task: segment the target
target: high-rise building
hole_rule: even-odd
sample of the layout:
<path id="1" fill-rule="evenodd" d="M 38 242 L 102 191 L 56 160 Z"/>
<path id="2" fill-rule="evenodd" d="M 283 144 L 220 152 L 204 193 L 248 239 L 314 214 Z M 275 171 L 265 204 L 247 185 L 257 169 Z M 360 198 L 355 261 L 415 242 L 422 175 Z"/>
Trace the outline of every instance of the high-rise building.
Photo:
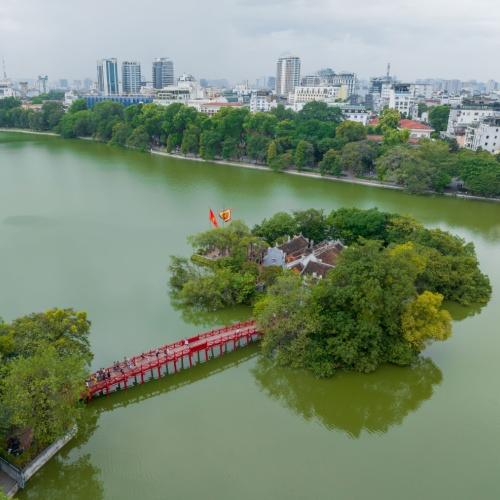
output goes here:
<path id="1" fill-rule="evenodd" d="M 357 79 L 355 73 L 347 73 L 343 72 L 345 73 L 340 73 L 332 75 L 331 80 L 331 85 L 346 85 L 348 89 L 348 96 L 352 95 L 356 93 Z"/>
<path id="2" fill-rule="evenodd" d="M 153 87 L 157 89 L 161 89 L 170 86 L 174 85 L 174 65 L 172 60 L 168 58 L 158 58 L 153 61 L 152 68 L 152 75 Z"/>
<path id="3" fill-rule="evenodd" d="M 300 84 L 300 71 L 301 63 L 299 57 L 291 56 L 278 58 L 277 65 L 276 88 L 277 95 L 289 98 L 289 94 L 294 92 L 295 87 Z"/>
<path id="4" fill-rule="evenodd" d="M 119 94 L 119 87 L 117 63 L 117 58 L 101 59 L 97 61 L 97 75 L 98 91 L 107 95 L 112 95 Z"/>
<path id="5" fill-rule="evenodd" d="M 137 94 L 140 92 L 141 82 L 141 67 L 139 62 L 131 61 L 123 61 L 122 64 L 122 94 Z"/>

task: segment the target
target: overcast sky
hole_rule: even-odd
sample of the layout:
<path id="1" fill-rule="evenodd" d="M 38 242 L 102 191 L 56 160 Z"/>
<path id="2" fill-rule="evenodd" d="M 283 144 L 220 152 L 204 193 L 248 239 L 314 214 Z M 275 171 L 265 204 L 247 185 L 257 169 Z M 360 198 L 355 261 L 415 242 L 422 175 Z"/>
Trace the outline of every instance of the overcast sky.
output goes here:
<path id="1" fill-rule="evenodd" d="M 0 56 L 5 58 L 8 75 L 13 78 L 31 78 L 43 73 L 49 74 L 49 79 L 95 77 L 95 61 L 101 57 L 116 57 L 121 60 L 140 60 L 145 78 L 150 79 L 151 60 L 155 57 L 168 56 L 174 59 L 176 73 L 189 72 L 200 78 L 227 78 L 234 82 L 245 79 L 252 81 L 261 76 L 274 75 L 276 58 L 287 52 L 302 57 L 302 74 L 313 72 L 322 67 L 353 71 L 364 77 L 383 74 L 388 60 L 392 63 L 393 73 L 403 79 L 434 77 L 487 80 L 492 78 L 500 81 L 500 0 L 492 0 L 154 0 L 0 0 Z"/>

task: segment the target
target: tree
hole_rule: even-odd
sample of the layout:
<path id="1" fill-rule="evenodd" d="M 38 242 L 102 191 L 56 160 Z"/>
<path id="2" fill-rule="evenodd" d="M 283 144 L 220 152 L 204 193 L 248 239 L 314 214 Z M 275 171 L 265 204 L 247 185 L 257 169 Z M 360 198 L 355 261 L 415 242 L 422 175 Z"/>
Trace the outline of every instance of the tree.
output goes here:
<path id="1" fill-rule="evenodd" d="M 258 162 L 263 163 L 266 159 L 268 149 L 271 139 L 268 137 L 259 133 L 252 133 L 246 136 L 246 153 L 249 158 Z"/>
<path id="2" fill-rule="evenodd" d="M 52 130 L 56 128 L 64 114 L 64 110 L 61 103 L 52 101 L 47 101 L 43 103 L 41 111 L 42 125 L 43 130 Z"/>
<path id="3" fill-rule="evenodd" d="M 134 148 L 132 149 L 137 149 L 144 152 L 148 150 L 150 146 L 150 138 L 147 132 L 143 126 L 140 126 L 134 129 L 128 138 L 127 143 L 127 147 Z"/>
<path id="4" fill-rule="evenodd" d="M 272 166 L 277 157 L 277 149 L 276 142 L 272 140 L 269 144 L 267 151 L 267 164 L 271 166 Z"/>
<path id="5" fill-rule="evenodd" d="M 88 109 L 87 104 L 85 99 L 79 98 L 81 99 L 76 99 L 71 105 L 68 110 L 68 113 L 72 114 L 76 113 L 80 111 L 83 111 Z"/>
<path id="6" fill-rule="evenodd" d="M 384 128 L 383 141 L 384 146 L 391 147 L 397 146 L 398 145 L 405 144 L 409 141 L 410 134 L 409 130 L 405 129 L 400 130 L 389 128 Z"/>
<path id="7" fill-rule="evenodd" d="M 94 117 L 93 113 L 89 110 L 80 111 L 73 114 L 73 132 L 75 137 L 89 137 L 93 135 L 95 131 L 95 124 Z"/>
<path id="8" fill-rule="evenodd" d="M 407 305 L 402 317 L 402 326 L 404 338 L 419 351 L 423 350 L 427 344 L 434 340 L 446 340 L 451 334 L 451 316 L 448 311 L 440 309 L 444 297 L 440 294 L 425 291 Z"/>
<path id="9" fill-rule="evenodd" d="M 395 109 L 385 108 L 380 115 L 379 126 L 383 133 L 390 129 L 394 129 L 394 130 L 398 128 L 401 117 L 400 113 Z"/>
<path id="10" fill-rule="evenodd" d="M 360 141 L 366 139 L 367 132 L 365 127 L 361 123 L 348 120 L 341 123 L 336 129 L 335 136 L 342 144 L 346 144 L 350 142 Z"/>
<path id="11" fill-rule="evenodd" d="M 342 122 L 342 111 L 337 107 L 330 106 L 326 103 L 321 101 L 313 101 L 305 104 L 301 111 L 297 114 L 297 118 L 299 121 L 316 120 L 323 122 L 332 122 L 336 124 Z"/>
<path id="12" fill-rule="evenodd" d="M 314 324 L 308 309 L 310 290 L 304 286 L 299 276 L 289 272 L 285 275 L 277 278 L 275 284 L 270 287 L 267 294 L 255 305 L 254 314 L 260 328 L 265 331 L 261 347 L 264 355 L 275 358 L 278 364 L 299 368 L 303 367 L 309 344 L 309 336 L 314 330 Z"/>
<path id="13" fill-rule="evenodd" d="M 439 105 L 431 108 L 429 112 L 429 120 L 430 124 L 436 132 L 440 132 L 446 130 L 447 128 L 450 111 L 450 107 L 447 105 Z"/>
<path id="14" fill-rule="evenodd" d="M 110 144 L 120 146 L 125 146 L 131 134 L 132 130 L 128 124 L 124 122 L 117 122 L 113 127 L 112 138 L 111 136 Z"/>
<path id="15" fill-rule="evenodd" d="M 9 411 L 11 424 L 20 429 L 31 428 L 39 447 L 47 445 L 67 432 L 77 419 L 79 412 L 78 402 L 85 390 L 84 381 L 87 375 L 84 359 L 73 354 L 64 357 L 60 356 L 55 346 L 41 343 L 30 358 L 19 357 L 10 362 L 8 372 L 1 382 L 1 403 Z"/>
<path id="16" fill-rule="evenodd" d="M 342 172 L 340 161 L 340 156 L 338 151 L 334 149 L 330 149 L 324 154 L 323 158 L 319 164 L 320 171 L 322 175 L 331 175 L 340 176 Z"/>
<path id="17" fill-rule="evenodd" d="M 356 208 L 341 208 L 331 212 L 327 218 L 327 222 L 330 227 L 331 236 L 342 241 L 347 245 L 350 245 L 357 242 L 360 238 L 365 239 L 370 239 L 383 241 L 387 241 L 387 232 L 386 228 L 390 219 L 389 214 L 382 212 L 375 208 L 363 210 Z"/>
<path id="18" fill-rule="evenodd" d="M 203 159 L 210 160 L 215 158 L 219 153 L 220 149 L 221 139 L 220 134 L 216 131 L 212 129 L 208 129 L 203 131 L 200 137 L 200 155 Z"/>
<path id="19" fill-rule="evenodd" d="M 323 210 L 312 209 L 302 210 L 304 211 L 296 211 L 293 213 L 297 230 L 297 234 L 301 234 L 305 237 L 317 243 L 324 241 L 328 237 L 330 228 L 327 220 L 324 214 Z"/>
<path id="20" fill-rule="evenodd" d="M 370 173 L 373 169 L 374 165 L 374 161 L 377 155 L 377 145 L 368 141 L 359 141 L 346 144 L 342 149 L 340 157 L 340 165 L 343 170 L 347 170 L 358 176 L 364 175 Z"/>
<path id="21" fill-rule="evenodd" d="M 104 101 L 96 104 L 92 109 L 95 122 L 96 138 L 103 141 L 109 141 L 112 135 L 113 127 L 118 121 L 122 121 L 124 117 L 124 107 L 122 104 L 110 101 Z"/>
<path id="22" fill-rule="evenodd" d="M 417 105 L 418 112 L 418 116 L 421 117 L 423 113 L 428 111 L 428 109 L 429 109 L 427 104 L 420 102 Z"/>
<path id="23" fill-rule="evenodd" d="M 270 245 L 273 245 L 285 237 L 289 236 L 291 237 L 298 234 L 299 230 L 297 220 L 291 215 L 285 212 L 278 212 L 268 219 L 264 219 L 261 223 L 257 225 L 252 229 L 252 233 L 256 236 L 264 238 Z"/>
<path id="24" fill-rule="evenodd" d="M 222 157 L 226 160 L 235 159 L 239 158 L 238 148 L 238 144 L 237 140 L 231 137 L 228 137 L 223 141 L 222 146 Z"/>
<path id="25" fill-rule="evenodd" d="M 31 356 L 43 345 L 49 344 L 55 348 L 61 357 L 74 356 L 83 359 L 86 363 L 90 363 L 93 357 L 90 348 L 88 336 L 90 328 L 90 323 L 85 312 L 78 312 L 71 309 L 51 309 L 42 313 L 35 313 L 15 319 L 6 328 L 7 332 L 12 338 L 14 343 L 12 352 L 8 355 L 27 357 Z"/>
<path id="26" fill-rule="evenodd" d="M 295 152 L 294 159 L 295 164 L 298 170 L 301 170 L 302 168 L 312 166 L 314 159 L 314 149 L 312 144 L 302 139 L 297 145 Z"/>
<path id="27" fill-rule="evenodd" d="M 500 196 L 500 163 L 491 154 L 484 152 L 473 153 L 465 150 L 458 155 L 458 169 L 460 177 L 464 182 L 466 188 L 476 194 L 484 196 Z"/>
<path id="28" fill-rule="evenodd" d="M 199 142 L 201 131 L 197 125 L 193 124 L 189 124 L 184 132 L 181 146 L 181 150 L 183 154 L 189 154 L 187 153 L 197 154 L 199 150 Z"/>

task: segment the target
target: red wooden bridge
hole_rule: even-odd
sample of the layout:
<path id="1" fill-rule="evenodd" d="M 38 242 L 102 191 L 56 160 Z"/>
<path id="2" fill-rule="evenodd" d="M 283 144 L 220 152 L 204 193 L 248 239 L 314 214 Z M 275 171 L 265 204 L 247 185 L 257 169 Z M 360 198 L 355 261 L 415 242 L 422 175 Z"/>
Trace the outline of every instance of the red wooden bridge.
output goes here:
<path id="1" fill-rule="evenodd" d="M 108 368 L 104 368 L 96 372 L 86 381 L 87 391 L 86 397 L 88 402 L 94 397 L 104 395 L 155 379 L 174 373 L 180 369 L 189 368 L 200 362 L 206 362 L 259 339 L 261 335 L 257 329 L 254 319 L 214 330 L 156 348 L 114 364 Z"/>

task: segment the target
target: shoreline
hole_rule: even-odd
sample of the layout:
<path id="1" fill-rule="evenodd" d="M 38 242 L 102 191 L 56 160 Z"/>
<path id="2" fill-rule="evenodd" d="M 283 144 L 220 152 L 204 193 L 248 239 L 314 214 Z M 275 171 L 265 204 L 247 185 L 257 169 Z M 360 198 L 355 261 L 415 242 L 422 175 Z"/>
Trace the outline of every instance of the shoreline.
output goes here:
<path id="1" fill-rule="evenodd" d="M 395 190 L 407 193 L 403 187 L 378 181 L 374 181 L 363 179 L 349 178 L 345 178 L 328 175 L 322 175 L 319 173 L 304 171 L 300 171 L 291 169 L 278 172 L 281 173 L 314 179 L 332 181 L 378 188 Z M 208 163 L 216 165 L 222 165 L 261 171 L 272 172 L 274 171 L 266 166 L 244 162 L 221 160 L 206 160 L 198 156 L 186 156 L 182 154 L 171 153 L 155 148 L 150 148 L 149 153 L 155 155 L 173 158 L 173 159 L 196 161 L 202 163 Z M 422 194 L 442 196 L 474 201 L 483 201 L 500 203 L 500 198 L 494 198 L 471 195 L 460 193 L 439 193 L 430 191 Z M 7 132 L 38 135 L 56 137 L 62 137 L 54 132 L 44 132 L 21 129 L 0 128 L 0 132 Z M 101 142 L 89 137 L 79 137 L 75 139 L 90 141 Z"/>
<path id="2" fill-rule="evenodd" d="M 35 131 L 23 129 L 11 128 L 0 128 L 0 132 L 10 132 L 26 134 L 40 135 L 47 136 L 57 137 L 61 137 L 58 133 L 45 131 Z"/>
<path id="3" fill-rule="evenodd" d="M 281 173 L 322 180 L 326 180 L 336 182 L 340 182 L 378 188 L 388 189 L 400 191 L 409 194 L 402 186 L 364 179 L 336 177 L 329 175 L 322 175 L 319 173 L 304 171 L 292 170 L 282 170 L 276 173 Z M 152 148 L 149 153 L 153 154 L 183 160 L 187 160 L 218 165 L 230 166 L 249 169 L 270 172 L 274 171 L 266 166 L 249 163 L 233 161 L 219 160 L 206 160 L 200 157 L 191 157 L 180 154 L 172 153 Z M 500 198 L 493 198 L 470 195 L 459 193 L 439 193 L 430 191 L 422 194 L 426 195 L 441 196 L 476 201 L 500 202 Z M 413 196 L 418 196 L 418 194 L 413 194 Z"/>
<path id="4" fill-rule="evenodd" d="M 318 173 L 306 171 L 300 171 L 293 169 L 283 170 L 275 173 L 280 173 L 325 180 L 342 182 L 352 184 L 357 184 L 367 186 L 378 187 L 396 190 L 404 191 L 403 187 L 391 184 L 386 184 L 382 182 L 365 180 L 363 179 L 345 178 L 328 175 L 322 175 Z M 200 157 L 192 157 L 174 153 L 170 153 L 157 149 L 152 148 L 149 153 L 169 157 L 176 159 L 195 161 L 220 165 L 230 166 L 249 169 L 270 172 L 274 171 L 266 166 L 244 162 L 221 160 L 206 160 Z"/>

